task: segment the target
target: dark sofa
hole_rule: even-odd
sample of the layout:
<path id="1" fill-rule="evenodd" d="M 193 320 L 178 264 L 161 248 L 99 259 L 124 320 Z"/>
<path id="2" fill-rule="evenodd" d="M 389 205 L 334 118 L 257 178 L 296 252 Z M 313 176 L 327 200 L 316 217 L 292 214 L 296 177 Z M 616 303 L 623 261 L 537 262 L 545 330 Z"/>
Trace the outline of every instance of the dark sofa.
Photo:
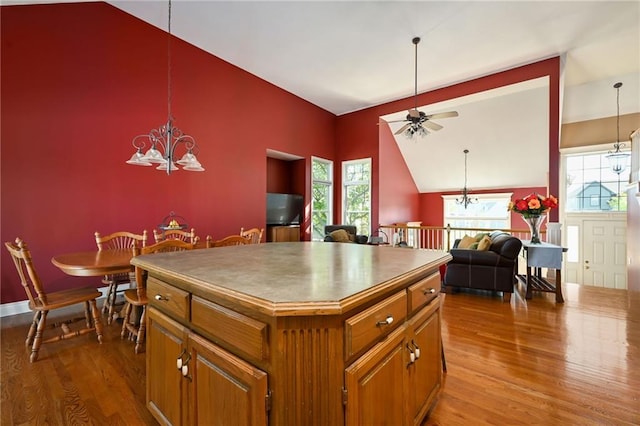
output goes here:
<path id="1" fill-rule="evenodd" d="M 334 238 L 331 235 L 332 232 L 338 230 L 345 230 L 350 238 L 350 242 L 354 242 L 360 244 L 366 244 L 368 241 L 368 236 L 364 235 L 358 235 L 356 226 L 352 225 L 325 225 L 325 235 L 324 242 L 335 242 Z"/>
<path id="2" fill-rule="evenodd" d="M 450 252 L 453 258 L 447 265 L 443 283 L 447 288 L 447 292 L 455 288 L 466 288 L 498 291 L 502 292 L 503 301 L 509 302 L 516 280 L 517 258 L 522 246 L 521 240 L 509 234 L 501 231 L 495 231 L 490 234 L 491 244 L 488 250 L 484 251 L 457 248 L 459 240 L 455 242 Z"/>

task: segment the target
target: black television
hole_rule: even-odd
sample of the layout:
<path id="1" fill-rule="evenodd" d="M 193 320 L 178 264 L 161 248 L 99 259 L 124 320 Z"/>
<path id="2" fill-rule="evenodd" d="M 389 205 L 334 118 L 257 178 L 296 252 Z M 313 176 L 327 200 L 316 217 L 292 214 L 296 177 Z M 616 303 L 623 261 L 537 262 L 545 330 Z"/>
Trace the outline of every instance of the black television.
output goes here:
<path id="1" fill-rule="evenodd" d="M 303 208 L 303 196 L 298 194 L 271 193 L 267 193 L 266 214 L 266 225 L 299 225 L 301 220 Z"/>

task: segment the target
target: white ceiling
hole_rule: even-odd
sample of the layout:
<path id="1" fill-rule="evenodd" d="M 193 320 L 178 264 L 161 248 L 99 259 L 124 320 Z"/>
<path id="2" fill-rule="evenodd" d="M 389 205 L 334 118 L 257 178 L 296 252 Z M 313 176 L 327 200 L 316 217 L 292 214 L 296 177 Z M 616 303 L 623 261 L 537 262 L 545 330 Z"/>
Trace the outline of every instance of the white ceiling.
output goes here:
<path id="1" fill-rule="evenodd" d="M 312 103 L 337 115 L 343 114 L 414 95 L 414 46 L 410 40 L 418 35 L 422 40 L 418 47 L 418 93 L 559 55 L 564 57 L 564 88 L 563 123 L 616 114 L 615 93 L 611 86 L 617 81 L 625 81 L 621 93 L 621 113 L 640 111 L 640 1 L 240 1 L 204 1 L 172 0 L 172 34 Z M 457 189 L 463 185 L 464 147 L 469 149 L 469 186 L 476 189 L 501 187 L 505 170 L 496 170 L 496 159 L 516 161 L 527 159 L 532 168 L 529 175 L 522 170 L 507 172 L 512 186 L 546 186 L 546 115 L 544 87 L 526 86 L 517 90 L 496 91 L 494 96 L 473 97 L 444 104 L 418 107 L 428 113 L 456 109 L 461 117 L 439 120 L 444 129 L 417 141 L 397 140 L 420 192 Z M 162 29 L 167 30 L 168 1 L 108 1 L 113 5 Z M 0 0 L 3 4 L 53 2 L 48 0 L 23 2 Z M 407 111 L 401 111 L 386 120 L 405 117 Z"/>

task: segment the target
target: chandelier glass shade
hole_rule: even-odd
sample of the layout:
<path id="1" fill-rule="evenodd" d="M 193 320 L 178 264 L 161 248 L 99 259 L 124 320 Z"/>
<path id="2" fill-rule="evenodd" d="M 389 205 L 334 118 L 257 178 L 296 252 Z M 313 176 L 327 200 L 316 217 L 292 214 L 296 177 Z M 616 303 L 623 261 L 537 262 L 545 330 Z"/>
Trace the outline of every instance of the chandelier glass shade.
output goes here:
<path id="1" fill-rule="evenodd" d="M 626 152 L 622 152 L 620 149 L 624 147 L 624 143 L 620 143 L 620 117 L 619 94 L 619 90 L 623 83 L 619 82 L 613 86 L 617 91 L 617 136 L 616 141 L 613 146 L 615 151 L 610 151 L 606 157 L 608 160 L 612 171 L 619 175 L 625 171 L 627 167 L 630 154 Z"/>
<path id="2" fill-rule="evenodd" d="M 154 128 L 149 133 L 134 137 L 132 144 L 136 151 L 126 163 L 141 166 L 151 166 L 158 163 L 157 170 L 165 171 L 168 175 L 180 169 L 179 166 L 188 171 L 201 171 L 205 170 L 197 159 L 196 155 L 198 148 L 195 140 L 192 136 L 184 134 L 181 130 L 173 125 L 173 119 L 171 113 L 171 97 L 172 93 L 171 80 L 171 0 L 168 1 L 168 66 L 168 119 L 166 123 L 158 128 Z M 184 149 L 185 153 L 180 159 L 176 161 L 177 150 L 181 145 Z"/>
<path id="3" fill-rule="evenodd" d="M 466 209 L 468 205 L 473 204 L 478 202 L 478 198 L 473 198 L 470 196 L 470 192 L 467 188 L 467 156 L 470 150 L 466 149 L 463 151 L 465 155 L 465 168 L 464 166 L 465 171 L 464 186 L 462 190 L 461 197 L 455 199 L 457 204 L 462 205 Z"/>

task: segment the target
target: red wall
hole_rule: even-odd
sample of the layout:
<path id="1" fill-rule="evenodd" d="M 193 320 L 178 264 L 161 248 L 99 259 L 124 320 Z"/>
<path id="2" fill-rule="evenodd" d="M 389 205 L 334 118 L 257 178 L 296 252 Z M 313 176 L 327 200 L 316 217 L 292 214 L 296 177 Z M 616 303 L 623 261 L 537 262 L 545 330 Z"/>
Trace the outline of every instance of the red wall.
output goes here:
<path id="1" fill-rule="evenodd" d="M 388 224 L 419 220 L 419 193 L 389 126 L 380 124 L 379 129 L 380 176 L 379 181 L 379 224 Z"/>
<path id="2" fill-rule="evenodd" d="M 98 278 L 69 278 L 51 264 L 51 256 L 64 252 L 95 249 L 94 232 L 109 233 L 119 230 L 150 231 L 171 211 L 186 218 L 203 240 L 208 233 L 216 238 L 238 232 L 241 227 L 265 227 L 266 153 L 267 148 L 308 158 L 314 155 L 334 160 L 335 116 L 188 44 L 176 39 L 172 42 L 172 114 L 178 127 L 195 137 L 200 147 L 199 159 L 207 171 L 202 173 L 179 171 L 169 176 L 152 168 L 127 165 L 125 161 L 134 153 L 130 140 L 167 121 L 167 34 L 105 3 L 70 3 L 22 6 L 1 6 L 1 162 L 2 242 L 21 237 L 30 245 L 40 277 L 51 291 L 78 285 L 100 285 Z M 26 299 L 9 256 L 3 248 L 0 299 L 2 303 Z M 259 114 L 259 120 L 251 119 L 251 113 Z"/>

